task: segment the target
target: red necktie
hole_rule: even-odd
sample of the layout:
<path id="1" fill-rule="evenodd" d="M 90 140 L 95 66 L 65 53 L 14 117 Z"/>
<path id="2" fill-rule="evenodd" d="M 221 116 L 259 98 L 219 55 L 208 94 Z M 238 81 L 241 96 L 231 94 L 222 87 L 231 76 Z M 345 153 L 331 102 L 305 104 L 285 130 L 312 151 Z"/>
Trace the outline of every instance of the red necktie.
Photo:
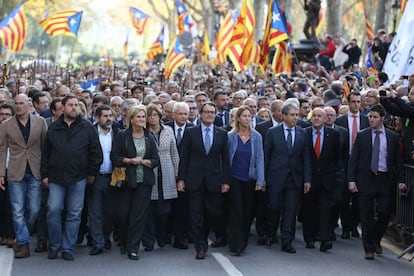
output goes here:
<path id="1" fill-rule="evenodd" d="M 355 142 L 355 141 L 357 134 L 358 130 L 357 123 L 357 115 L 353 114 L 352 117 L 353 115 L 352 133 L 352 146 Z"/>
<path id="2" fill-rule="evenodd" d="M 314 149 L 315 154 L 318 159 L 320 158 L 320 132 L 321 131 L 317 130 L 317 137 L 315 142 Z"/>

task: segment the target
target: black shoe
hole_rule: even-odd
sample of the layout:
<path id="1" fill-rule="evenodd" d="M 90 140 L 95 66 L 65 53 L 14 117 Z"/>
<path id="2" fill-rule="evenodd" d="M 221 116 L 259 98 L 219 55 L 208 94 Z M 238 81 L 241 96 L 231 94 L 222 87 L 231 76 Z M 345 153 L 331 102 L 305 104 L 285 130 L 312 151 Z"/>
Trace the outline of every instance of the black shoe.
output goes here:
<path id="1" fill-rule="evenodd" d="M 281 250 L 288 253 L 296 253 L 296 249 L 291 246 L 292 245 L 286 244 L 288 245 L 282 245 Z"/>
<path id="2" fill-rule="evenodd" d="M 135 252 L 132 252 L 128 253 L 128 258 L 132 260 L 139 260 L 139 257 L 137 253 Z"/>
<path id="3" fill-rule="evenodd" d="M 80 244 L 83 243 L 84 239 L 84 234 L 79 233 L 77 239 L 76 244 Z"/>
<path id="4" fill-rule="evenodd" d="M 265 244 L 267 247 L 271 247 L 273 243 L 273 239 L 270 237 L 266 236 L 265 239 Z"/>
<path id="5" fill-rule="evenodd" d="M 104 249 L 105 248 L 107 250 L 111 250 L 111 241 L 105 241 Z"/>
<path id="6" fill-rule="evenodd" d="M 48 259 L 57 259 L 57 251 L 55 251 L 51 249 L 49 249 L 48 252 Z"/>
<path id="7" fill-rule="evenodd" d="M 93 248 L 90 252 L 89 254 L 92 255 L 98 255 L 103 253 L 103 249 L 102 248 L 94 247 Z"/>
<path id="8" fill-rule="evenodd" d="M 343 231 L 341 235 L 341 238 L 344 239 L 350 239 L 350 232 L 348 231 Z"/>
<path id="9" fill-rule="evenodd" d="M 45 242 L 39 242 L 37 246 L 34 250 L 36 253 L 42 253 L 47 251 L 47 243 Z"/>
<path id="10" fill-rule="evenodd" d="M 376 244 L 374 250 L 375 253 L 380 255 L 381 254 L 383 253 L 383 250 L 381 245 L 380 244 Z"/>
<path id="11" fill-rule="evenodd" d="M 315 247 L 314 242 L 312 241 L 308 241 L 310 242 L 306 242 L 306 248 L 310 249 L 314 249 Z"/>
<path id="12" fill-rule="evenodd" d="M 351 236 L 352 234 L 352 238 L 353 237 L 359 238 L 360 236 L 360 235 L 357 229 L 355 227 L 352 231 Z"/>
<path id="13" fill-rule="evenodd" d="M 259 236 L 257 239 L 257 245 L 262 246 L 266 244 L 266 237 L 264 236 Z"/>
<path id="14" fill-rule="evenodd" d="M 221 238 L 217 238 L 216 241 L 213 242 L 209 245 L 214 248 L 223 247 L 227 245 L 227 244 L 226 240 L 225 240 Z"/>
<path id="15" fill-rule="evenodd" d="M 242 253 L 241 249 L 237 249 L 233 251 L 231 251 L 232 256 L 241 256 L 241 251 Z"/>
<path id="16" fill-rule="evenodd" d="M 333 245 L 331 241 L 323 241 L 322 243 L 321 241 L 320 250 L 321 252 L 325 252 L 330 249 L 332 249 Z"/>
<path id="17" fill-rule="evenodd" d="M 146 246 L 144 249 L 144 251 L 149 252 L 153 251 L 154 247 L 152 246 Z"/>
<path id="18" fill-rule="evenodd" d="M 73 255 L 71 253 L 67 252 L 62 252 L 62 258 L 66 261 L 73 261 L 74 259 Z"/>
<path id="19" fill-rule="evenodd" d="M 165 243 L 163 239 L 157 239 L 157 243 L 160 248 L 165 247 L 166 244 Z"/>
<path id="20" fill-rule="evenodd" d="M 187 243 L 185 241 L 179 240 L 175 240 L 173 246 L 174 248 L 183 249 L 187 249 L 189 248 Z"/>

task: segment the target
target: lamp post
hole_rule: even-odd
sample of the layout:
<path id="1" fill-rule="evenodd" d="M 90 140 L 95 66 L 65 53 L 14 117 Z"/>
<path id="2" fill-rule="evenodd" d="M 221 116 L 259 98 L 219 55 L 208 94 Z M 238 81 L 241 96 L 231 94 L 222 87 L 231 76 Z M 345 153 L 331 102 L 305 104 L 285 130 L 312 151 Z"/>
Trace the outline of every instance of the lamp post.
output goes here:
<path id="1" fill-rule="evenodd" d="M 399 11 L 401 7 L 400 2 L 399 0 L 395 0 L 392 6 L 391 7 L 393 11 L 393 32 L 397 31 L 396 30 L 397 16 Z"/>

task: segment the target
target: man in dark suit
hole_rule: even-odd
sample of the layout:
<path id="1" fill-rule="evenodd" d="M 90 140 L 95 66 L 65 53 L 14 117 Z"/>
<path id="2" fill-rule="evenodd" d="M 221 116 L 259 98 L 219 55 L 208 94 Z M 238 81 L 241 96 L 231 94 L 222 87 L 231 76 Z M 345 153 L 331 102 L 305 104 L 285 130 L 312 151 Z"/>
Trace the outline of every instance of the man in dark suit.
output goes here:
<path id="1" fill-rule="evenodd" d="M 356 138 L 357 132 L 366 128 L 369 126 L 368 118 L 360 113 L 361 101 L 361 96 L 359 92 L 351 92 L 348 97 L 349 112 L 337 118 L 335 124 L 346 128 L 348 131 L 347 147 L 349 151 L 347 156 L 344 159 L 346 163 L 344 164 L 348 164 L 349 156 L 351 154 L 352 148 Z M 354 237 L 359 237 L 359 233 L 357 227 L 359 220 L 358 202 L 357 195 L 349 193 L 346 186 L 344 187 L 343 204 L 340 211 L 341 215 L 341 221 L 343 221 L 343 226 L 341 238 L 346 239 L 350 239 L 350 231 Z M 352 200 L 352 205 L 349 204 Z"/>
<path id="2" fill-rule="evenodd" d="M 254 213 L 256 217 L 256 231 L 259 236 L 257 242 L 260 245 L 264 245 L 271 246 L 272 244 L 277 242 L 277 234 L 275 230 L 272 235 L 268 236 L 268 232 L 267 228 L 268 221 L 267 219 L 268 193 L 266 188 L 264 191 L 256 191 L 255 205 L 255 209 Z M 261 135 L 263 140 L 263 144 L 264 146 L 268 130 L 271 128 L 282 124 L 282 115 L 281 108 L 282 110 L 283 100 L 274 100 L 271 104 L 270 108 L 272 115 L 271 120 L 265 121 L 257 124 L 256 129 Z"/>
<path id="3" fill-rule="evenodd" d="M 177 199 L 173 200 L 172 208 L 172 212 L 174 232 L 175 233 L 173 247 L 180 249 L 188 249 L 188 236 L 190 227 L 189 222 L 189 206 L 188 197 L 186 193 L 179 192 Z M 187 120 L 188 120 L 189 108 L 188 104 L 184 102 L 176 102 L 173 107 L 173 115 L 174 121 L 168 122 L 164 124 L 169 126 L 173 129 L 175 136 L 177 144 L 178 151 L 181 156 L 182 150 L 182 138 L 187 132 L 189 128 L 195 126 L 191 123 L 188 123 Z"/>
<path id="4" fill-rule="evenodd" d="M 196 259 L 204 259 L 207 248 L 207 239 L 209 224 L 216 230 L 220 227 L 214 225 L 217 221 L 221 221 L 220 217 L 224 214 L 222 193 L 226 193 L 230 188 L 228 184 L 230 167 L 227 132 L 213 125 L 216 111 L 215 105 L 209 101 L 201 106 L 200 111 L 201 125 L 189 129 L 183 138 L 182 143 L 183 144 L 180 159 L 178 181 L 177 185 L 178 191 L 182 192 L 187 191 L 189 196 L 191 225 L 196 253 Z"/>
<path id="5" fill-rule="evenodd" d="M 229 112 L 226 110 L 228 105 L 228 96 L 224 91 L 220 90 L 215 92 L 214 97 L 213 99 L 217 109 L 214 125 L 221 127 L 227 125 L 229 121 Z"/>
<path id="6" fill-rule="evenodd" d="M 296 211 L 300 196 L 304 192 L 305 194 L 309 192 L 311 185 L 311 167 L 309 151 L 309 147 L 307 142 L 306 131 L 296 125 L 299 108 L 297 104 L 293 103 L 285 103 L 282 108 L 283 124 L 269 129 L 265 144 L 265 175 L 269 197 L 269 235 L 272 235 L 279 225 L 280 216 L 282 216 L 281 232 L 282 250 L 289 253 L 295 253 L 296 251 L 292 246 L 292 240 L 294 239 Z"/>
<path id="7" fill-rule="evenodd" d="M 335 123 L 337 116 L 335 109 L 331 106 L 323 107 L 326 115 L 325 127 L 333 128 L 339 132 L 340 163 L 336 175 L 336 184 L 332 196 L 334 204 L 332 215 L 332 241 L 336 241 L 336 235 L 334 231 L 338 224 L 339 214 L 340 207 L 343 205 L 343 199 L 344 187 L 346 187 L 347 192 L 347 182 L 345 173 L 345 169 L 348 165 L 349 154 L 348 147 L 348 133 L 347 129 L 343 127 L 336 124 Z M 345 228 L 342 220 L 342 228 Z"/>
<path id="8" fill-rule="evenodd" d="M 318 234 L 321 242 L 320 251 L 324 252 L 332 248 L 331 234 L 332 230 L 331 217 L 331 213 L 333 205 L 333 193 L 335 189 L 335 184 L 336 174 L 340 163 L 340 146 L 338 148 L 339 132 L 333 129 L 324 126 L 327 117 L 325 111 L 321 108 L 314 108 L 311 119 L 312 127 L 306 128 L 309 148 L 313 149 L 310 154 L 312 166 L 312 187 L 311 191 L 303 196 L 302 203 L 302 207 L 303 233 L 306 244 L 306 248 L 315 248 L 314 243 Z"/>
<path id="9" fill-rule="evenodd" d="M 385 109 L 380 105 L 373 105 L 369 114 L 369 121 L 370 127 L 358 133 L 352 152 L 350 159 L 348 173 L 348 188 L 353 193 L 359 193 L 359 207 L 362 230 L 362 239 L 366 259 L 374 259 L 374 252 L 378 254 L 382 254 L 382 249 L 380 243 L 390 219 L 390 214 L 393 191 L 393 187 L 397 182 L 400 191 L 404 191 L 406 187 L 403 167 L 402 156 L 399 145 L 399 136 L 392 131 L 385 128 L 384 125 Z"/>

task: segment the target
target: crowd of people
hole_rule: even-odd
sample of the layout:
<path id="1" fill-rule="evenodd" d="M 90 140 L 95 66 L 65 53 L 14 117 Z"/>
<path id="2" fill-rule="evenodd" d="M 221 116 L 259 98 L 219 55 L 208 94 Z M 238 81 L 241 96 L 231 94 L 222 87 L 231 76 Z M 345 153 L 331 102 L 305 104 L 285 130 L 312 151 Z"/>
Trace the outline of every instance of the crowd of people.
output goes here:
<path id="1" fill-rule="evenodd" d="M 258 245 L 269 246 L 280 242 L 282 252 L 293 253 L 296 221 L 303 223 L 303 236 L 306 248 L 313 249 L 319 241 L 319 250 L 325 252 L 332 249 L 336 236 L 335 228 L 341 227 L 341 238 L 360 237 L 362 228 L 362 241 L 366 260 L 382 253 L 381 239 L 389 222 L 393 220 L 396 194 L 407 190 L 402 162 L 413 163 L 414 74 L 395 83 L 386 84 L 387 76 L 383 73 L 376 74 L 358 65 L 360 54 L 354 39 L 348 44 L 336 38 L 341 52 L 349 56 L 340 64 L 331 62 L 337 48 L 331 35 L 325 38 L 334 51 L 329 58 L 320 59 L 320 65 L 298 64 L 293 73 L 255 75 L 252 71 L 234 73 L 228 64 L 213 69 L 205 64 L 195 62 L 191 68 L 181 69 L 172 80 L 164 81 L 155 65 L 139 69 L 140 77 L 132 78 L 127 69 L 118 73 L 120 80 L 102 81 L 95 92 L 80 87 L 85 72 L 56 76 L 46 68 L 40 68 L 41 74 L 50 78 L 25 79 L 11 67 L 4 88 L 0 89 L 0 244 L 12 247 L 16 258 L 30 257 L 31 251 L 29 246 L 31 235 L 36 232 L 37 243 L 34 252 L 47 252 L 48 259 L 57 259 L 60 252 L 63 260 L 74 260 L 74 247 L 87 239 L 91 255 L 100 255 L 117 243 L 121 254 L 126 254 L 132 260 L 138 260 L 141 242 L 145 251 L 153 251 L 156 243 L 161 248 L 169 244 L 178 249 L 189 249 L 189 242 L 194 244 L 197 259 L 204 259 L 208 248 L 227 246 L 233 255 L 240 256 L 246 249 L 254 224 Z M 212 231 L 216 239 L 209 245 L 206 238 Z M 123 181 L 113 182 L 117 174 Z"/>

